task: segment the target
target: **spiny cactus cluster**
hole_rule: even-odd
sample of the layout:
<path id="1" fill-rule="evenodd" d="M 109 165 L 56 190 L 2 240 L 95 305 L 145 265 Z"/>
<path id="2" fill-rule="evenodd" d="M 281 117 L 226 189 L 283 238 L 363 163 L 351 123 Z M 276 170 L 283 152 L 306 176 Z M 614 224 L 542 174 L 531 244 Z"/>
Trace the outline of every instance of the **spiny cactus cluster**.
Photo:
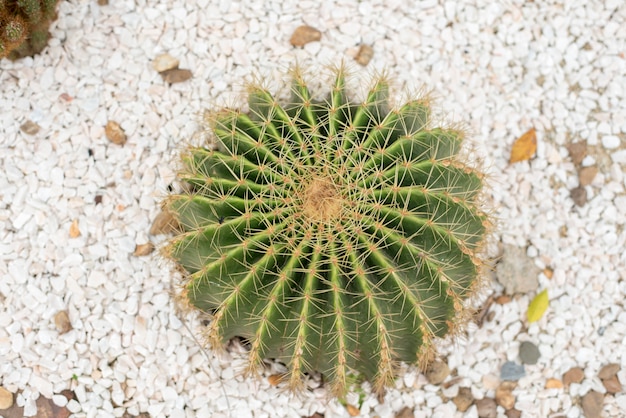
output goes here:
<path id="1" fill-rule="evenodd" d="M 14 59 L 39 53 L 46 45 L 49 37 L 48 29 L 51 22 L 56 19 L 56 5 L 59 0 L 0 0 L 0 58 L 8 57 Z"/>
<path id="2" fill-rule="evenodd" d="M 431 126 L 429 101 L 423 98 L 390 108 L 388 83 L 384 77 L 376 79 L 364 102 L 356 103 L 347 95 L 345 70 L 338 69 L 328 98 L 316 101 L 298 71 L 293 78 L 290 101 L 280 104 L 264 87 L 250 87 L 248 112 L 223 108 L 209 116 L 216 147 L 192 147 L 184 154 L 181 175 L 184 193 L 170 195 L 166 205 L 180 224 L 180 233 L 171 240 L 165 252 L 185 271 L 181 299 L 212 317 L 204 335 L 213 348 L 238 335 L 250 341 L 249 365 L 252 372 L 267 358 L 276 358 L 288 366 L 290 387 L 299 388 L 304 372 L 322 372 L 335 394 L 341 397 L 352 382 L 351 377 L 369 380 L 378 392 L 392 383 L 401 361 L 424 366 L 433 354 L 433 339 L 457 331 L 468 314 L 463 302 L 477 289 L 487 218 L 480 208 L 479 195 L 483 184 L 482 175 L 459 158 L 464 135 L 460 130 Z"/>

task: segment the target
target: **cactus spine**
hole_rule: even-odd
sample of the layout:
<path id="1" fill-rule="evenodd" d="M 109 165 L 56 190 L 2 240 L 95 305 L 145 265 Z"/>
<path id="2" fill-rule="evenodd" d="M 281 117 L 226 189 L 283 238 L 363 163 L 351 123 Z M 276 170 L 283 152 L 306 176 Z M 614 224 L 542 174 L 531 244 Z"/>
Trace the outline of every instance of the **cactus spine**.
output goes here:
<path id="1" fill-rule="evenodd" d="M 423 365 L 432 356 L 434 339 L 455 331 L 468 315 L 463 303 L 477 288 L 487 218 L 478 206 L 483 176 L 459 157 L 464 134 L 458 130 L 430 126 L 430 106 L 427 99 L 414 100 L 394 109 L 388 103 L 389 87 L 385 78 L 377 79 L 362 104 L 349 100 L 343 68 L 338 70 L 328 98 L 315 102 L 303 78 L 295 71 L 290 102 L 282 105 L 264 88 L 252 87 L 249 93 L 249 112 L 227 109 L 214 113 L 209 120 L 219 149 L 191 148 L 184 154 L 180 179 L 188 185 L 184 193 L 171 195 L 166 204 L 180 223 L 180 233 L 170 241 L 166 252 L 186 273 L 181 296 L 189 305 L 213 316 L 206 330 L 208 342 L 215 348 L 236 335 L 250 340 L 249 362 L 252 371 L 266 358 L 275 358 L 285 363 L 290 371 L 289 382 L 292 389 L 301 386 L 303 372 L 318 371 L 324 374 L 336 395 L 343 395 L 355 374 L 372 382 L 378 392 L 393 382 L 399 361 Z"/>
<path id="2" fill-rule="evenodd" d="M 11 59 L 15 59 L 39 53 L 46 45 L 49 37 L 48 29 L 50 24 L 56 17 L 55 9 L 58 0 L 0 0 L 0 58 L 7 57 Z"/>

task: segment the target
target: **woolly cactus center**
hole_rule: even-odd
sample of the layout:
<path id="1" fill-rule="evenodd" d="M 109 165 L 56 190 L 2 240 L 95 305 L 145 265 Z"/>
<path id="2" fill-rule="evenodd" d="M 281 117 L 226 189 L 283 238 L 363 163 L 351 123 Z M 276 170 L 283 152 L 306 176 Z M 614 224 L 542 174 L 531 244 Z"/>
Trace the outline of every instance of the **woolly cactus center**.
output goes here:
<path id="1" fill-rule="evenodd" d="M 305 186 L 302 198 L 302 211 L 306 216 L 315 221 L 328 221 L 337 218 L 341 212 L 342 204 L 342 199 L 336 186 L 329 179 L 321 178 L 314 178 L 310 183 Z"/>

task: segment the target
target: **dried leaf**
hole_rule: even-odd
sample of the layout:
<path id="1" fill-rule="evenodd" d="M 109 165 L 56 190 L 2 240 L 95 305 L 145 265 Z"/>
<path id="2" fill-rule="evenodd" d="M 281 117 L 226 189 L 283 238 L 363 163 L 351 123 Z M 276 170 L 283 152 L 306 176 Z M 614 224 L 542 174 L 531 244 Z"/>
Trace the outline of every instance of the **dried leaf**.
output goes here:
<path id="1" fill-rule="evenodd" d="M 148 242 L 144 244 L 140 244 L 136 245 L 135 250 L 133 254 L 133 256 L 146 256 L 150 254 L 154 251 L 155 247 L 151 242 Z"/>
<path id="2" fill-rule="evenodd" d="M 167 70 L 160 73 L 164 81 L 171 84 L 180 83 L 189 80 L 192 76 L 192 72 L 187 69 L 183 69 L 175 68 L 173 69 Z"/>
<path id="3" fill-rule="evenodd" d="M 510 159 L 509 163 L 513 163 L 528 160 L 536 153 L 537 145 L 536 132 L 534 128 L 530 128 L 527 132 L 517 139 L 513 145 L 511 152 Z"/>
<path id="4" fill-rule="evenodd" d="M 76 218 L 72 223 L 70 227 L 69 232 L 70 238 L 76 238 L 80 236 L 81 234 L 78 224 L 78 220 Z"/>
<path id="5" fill-rule="evenodd" d="M 285 376 L 285 374 L 273 374 L 269 376 L 268 377 L 268 381 L 272 386 L 276 386 L 282 381 Z"/>
<path id="6" fill-rule="evenodd" d="M 549 298 L 547 288 L 541 292 L 530 302 L 527 313 L 527 318 L 530 323 L 538 321 L 543 316 L 549 305 Z"/>
<path id="7" fill-rule="evenodd" d="M 152 235 L 167 234 L 174 231 L 179 227 L 177 222 L 172 212 L 165 210 L 158 214 L 153 223 L 149 232 L 151 236 Z"/>

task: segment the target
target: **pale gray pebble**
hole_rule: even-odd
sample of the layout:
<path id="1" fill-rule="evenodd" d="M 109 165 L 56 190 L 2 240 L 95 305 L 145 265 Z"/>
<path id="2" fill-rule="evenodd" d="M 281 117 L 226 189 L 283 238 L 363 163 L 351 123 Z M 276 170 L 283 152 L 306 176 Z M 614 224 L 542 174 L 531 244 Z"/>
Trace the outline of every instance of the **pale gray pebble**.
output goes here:
<path id="1" fill-rule="evenodd" d="M 508 361 L 503 364 L 500 372 L 500 376 L 501 380 L 506 381 L 516 381 L 525 376 L 525 370 L 524 366 L 511 361 Z"/>
<path id="2" fill-rule="evenodd" d="M 540 357 L 540 352 L 537 346 L 531 342 L 525 341 L 520 344 L 519 353 L 520 360 L 524 364 L 533 365 L 537 363 L 537 362 Z"/>

